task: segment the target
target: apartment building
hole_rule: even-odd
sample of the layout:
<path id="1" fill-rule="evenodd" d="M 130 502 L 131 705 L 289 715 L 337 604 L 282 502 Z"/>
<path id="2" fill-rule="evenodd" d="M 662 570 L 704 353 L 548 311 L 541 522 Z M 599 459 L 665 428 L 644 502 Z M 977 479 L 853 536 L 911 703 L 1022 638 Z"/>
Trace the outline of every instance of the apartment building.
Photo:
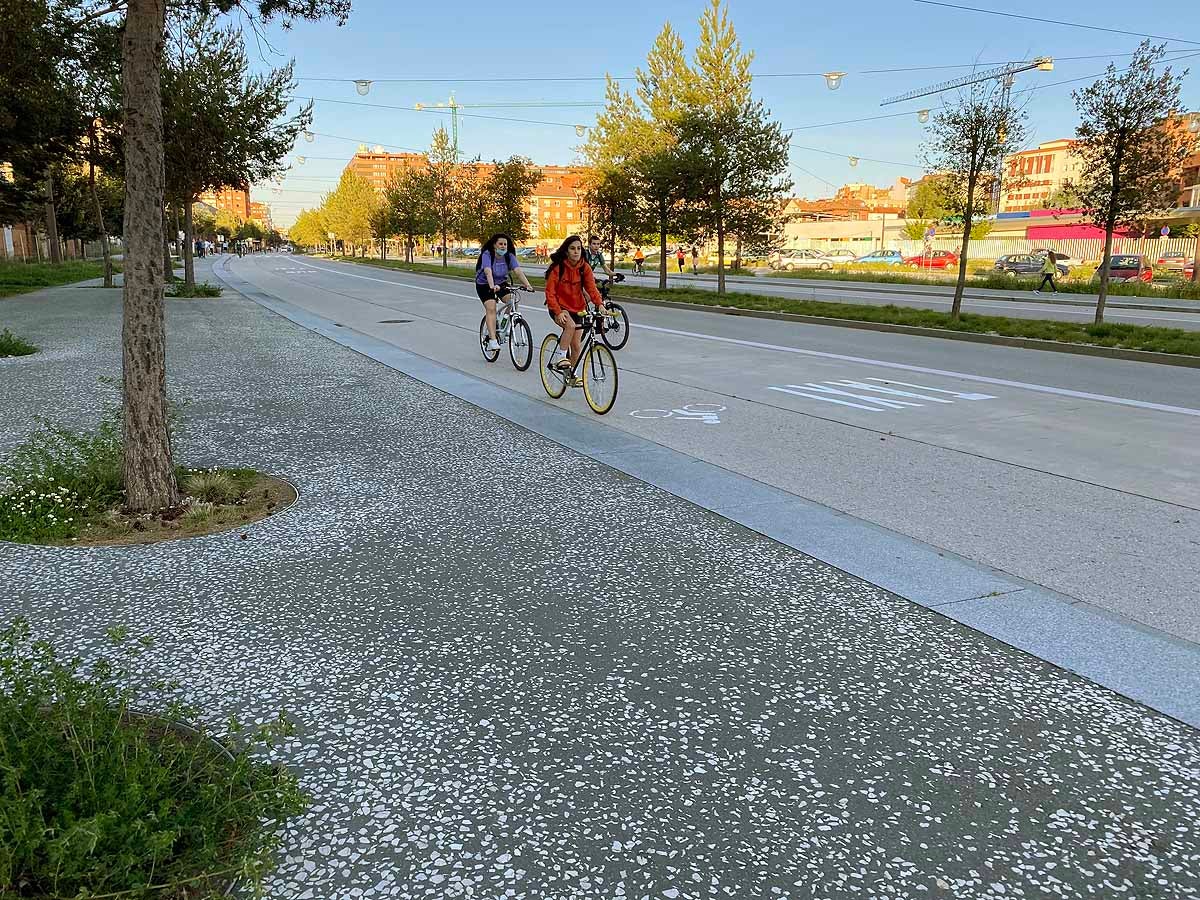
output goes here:
<path id="1" fill-rule="evenodd" d="M 1075 142 L 1069 138 L 1041 143 L 1037 148 L 1013 154 L 1005 158 L 999 212 L 1020 212 L 1048 207 L 1051 199 L 1065 184 L 1076 181 L 1079 175 L 1079 162 L 1070 151 Z"/>
<path id="2" fill-rule="evenodd" d="M 214 191 L 209 191 L 201 194 L 198 200 L 216 209 L 229 211 L 243 221 L 252 217 L 250 195 L 248 190 L 227 186 Z"/>
<path id="3" fill-rule="evenodd" d="M 255 202 L 249 204 L 249 214 L 248 218 L 256 220 L 268 231 L 273 229 L 273 224 L 269 205 L 265 203 Z"/>
<path id="4" fill-rule="evenodd" d="M 405 169 L 425 166 L 426 156 L 420 153 L 389 153 L 380 145 L 370 148 L 364 144 L 358 147 L 357 151 L 345 167 L 345 171 L 352 172 L 367 181 L 379 192 L 383 191 L 392 177 Z"/>

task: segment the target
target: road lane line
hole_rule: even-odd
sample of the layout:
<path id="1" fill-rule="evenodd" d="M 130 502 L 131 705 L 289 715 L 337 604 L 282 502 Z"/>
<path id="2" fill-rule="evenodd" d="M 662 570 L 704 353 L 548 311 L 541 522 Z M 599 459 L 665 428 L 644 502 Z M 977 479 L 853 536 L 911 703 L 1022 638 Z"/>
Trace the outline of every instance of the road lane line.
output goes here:
<path id="1" fill-rule="evenodd" d="M 821 394 L 831 394 L 843 396 L 878 404 L 891 409 L 901 409 L 907 407 L 921 407 L 923 404 L 862 395 L 821 385 L 817 383 L 807 383 L 802 385 L 798 384 L 790 384 L 786 387 L 815 391 Z"/>
<path id="2" fill-rule="evenodd" d="M 887 368 L 938 375 L 1041 393 L 1160 412 L 1166 412 L 1200 418 L 1200 409 L 1170 405 L 1024 382 L 861 357 L 784 346 L 667 328 L 640 323 L 640 329 L 761 349 L 871 365 Z M 400 282 L 369 277 L 304 263 L 300 263 L 312 269 L 402 287 L 459 297 L 469 296 L 462 293 L 441 290 Z"/>
<path id="3" fill-rule="evenodd" d="M 848 379 L 838 381 L 828 381 L 827 384 L 849 387 L 897 396 L 913 398 L 941 404 L 952 404 L 953 401 L 924 395 L 912 392 L 889 388 Z"/>
<path id="4" fill-rule="evenodd" d="M 886 411 L 879 408 L 837 399 L 831 397 L 808 393 L 783 387 L 769 386 L 768 389 L 775 391 L 846 406 L 874 412 L 879 412 Z"/>
<path id="5" fill-rule="evenodd" d="M 639 329 L 679 336 L 819 358 L 835 360 L 942 376 L 1048 394 L 1161 412 L 1166 412 L 1200 418 L 1200 409 L 1176 406 L 1018 381 L 862 357 L 812 350 L 649 325 L 640 323 Z"/>

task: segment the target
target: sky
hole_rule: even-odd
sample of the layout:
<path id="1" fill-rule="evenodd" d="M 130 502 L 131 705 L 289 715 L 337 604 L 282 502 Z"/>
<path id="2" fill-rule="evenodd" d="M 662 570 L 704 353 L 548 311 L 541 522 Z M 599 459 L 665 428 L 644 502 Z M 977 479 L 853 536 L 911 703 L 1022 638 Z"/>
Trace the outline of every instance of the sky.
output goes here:
<path id="1" fill-rule="evenodd" d="M 518 153 L 540 164 L 569 164 L 577 159 L 576 125 L 590 125 L 603 102 L 604 76 L 631 77 L 666 21 L 681 34 L 690 53 L 696 45 L 705 0 L 611 0 L 589 4 L 412 3 L 394 0 L 356 0 L 346 25 L 297 22 L 290 31 L 269 25 L 261 41 L 246 35 L 254 65 L 261 70 L 295 59 L 296 98 L 314 98 L 313 142 L 299 141 L 280 194 L 263 185 L 252 194 L 271 205 L 276 225 L 288 226 L 301 208 L 320 204 L 360 142 L 393 150 L 424 150 L 444 114 L 413 109 L 416 103 L 446 102 L 453 90 L 457 104 L 536 104 L 461 109 L 459 148 L 466 158 L 502 159 Z M 754 94 L 792 135 L 791 168 L 795 196 L 831 196 L 842 183 L 867 182 L 886 187 L 900 177 L 920 177 L 919 152 L 924 131 L 915 111 L 936 108 L 953 93 L 882 107 L 882 99 L 1012 61 L 1048 55 L 1056 59 L 1054 71 L 1019 74 L 1015 89 L 1040 88 L 1017 96 L 1029 112 L 1026 145 L 1071 136 L 1078 121 L 1070 90 L 1086 86 L 1112 62 L 1122 68 L 1142 38 L 922 4 L 916 0 L 860 0 L 856 4 L 812 6 L 772 0 L 727 0 L 729 14 L 745 50 L 754 52 Z M 1137 6 L 1112 0 L 1060 0 L 1055 5 L 1022 0 L 953 0 L 961 5 L 1162 36 L 1179 70 L 1191 66 L 1182 97 L 1187 108 L 1200 110 L 1200 9 L 1194 0 L 1153 0 L 1153 15 L 1136 15 Z M 819 73 L 847 71 L 838 91 L 829 91 Z M 594 79 L 569 82 L 502 80 L 522 77 Z M 352 79 L 374 80 L 367 96 L 357 94 Z M 874 121 L 845 121 L 891 115 Z M 872 69 L 914 69 L 871 73 Z"/>

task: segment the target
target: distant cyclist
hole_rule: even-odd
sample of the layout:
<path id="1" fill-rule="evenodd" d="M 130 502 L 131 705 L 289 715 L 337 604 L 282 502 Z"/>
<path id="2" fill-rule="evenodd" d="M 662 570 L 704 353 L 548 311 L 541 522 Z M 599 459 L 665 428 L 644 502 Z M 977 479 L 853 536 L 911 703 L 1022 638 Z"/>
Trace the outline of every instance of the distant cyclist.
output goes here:
<path id="1" fill-rule="evenodd" d="M 607 264 L 601 248 L 600 238 L 591 235 L 588 242 L 588 246 L 584 256 L 585 260 L 592 269 L 595 276 L 603 274 L 609 278 L 613 277 L 614 272 Z"/>
<path id="2" fill-rule="evenodd" d="M 572 235 L 550 256 L 550 265 L 546 271 L 546 303 L 550 316 L 562 330 L 557 351 L 550 366 L 565 372 L 574 369 L 581 351 L 581 334 L 579 329 L 586 306 L 585 293 L 600 310 L 604 309 L 603 299 L 596 285 L 592 269 L 584 259 L 583 243 L 579 236 Z"/>
<path id="3" fill-rule="evenodd" d="M 519 266 L 513 243 L 506 234 L 494 234 L 484 245 L 477 260 L 475 283 L 477 294 L 485 308 L 487 328 L 489 335 L 488 350 L 495 351 L 500 349 L 497 333 L 496 300 L 508 286 L 508 278 L 514 274 L 527 290 L 532 290 L 530 283 Z"/>
<path id="4" fill-rule="evenodd" d="M 643 274 L 644 268 L 645 254 L 639 246 L 635 251 L 633 259 L 634 265 L 633 270 L 635 274 Z"/>

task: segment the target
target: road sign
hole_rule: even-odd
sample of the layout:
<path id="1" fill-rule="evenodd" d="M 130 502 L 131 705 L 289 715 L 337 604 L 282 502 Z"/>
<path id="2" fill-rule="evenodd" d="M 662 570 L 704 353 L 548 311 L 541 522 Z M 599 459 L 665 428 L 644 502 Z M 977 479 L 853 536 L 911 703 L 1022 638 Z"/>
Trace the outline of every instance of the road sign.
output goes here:
<path id="1" fill-rule="evenodd" d="M 931 226 L 926 230 L 925 235 L 926 239 L 932 239 L 936 234 L 936 226 Z"/>
<path id="2" fill-rule="evenodd" d="M 1167 238 L 1170 233 L 1169 227 L 1164 225 L 1161 229 L 1160 234 L 1161 238 Z"/>

